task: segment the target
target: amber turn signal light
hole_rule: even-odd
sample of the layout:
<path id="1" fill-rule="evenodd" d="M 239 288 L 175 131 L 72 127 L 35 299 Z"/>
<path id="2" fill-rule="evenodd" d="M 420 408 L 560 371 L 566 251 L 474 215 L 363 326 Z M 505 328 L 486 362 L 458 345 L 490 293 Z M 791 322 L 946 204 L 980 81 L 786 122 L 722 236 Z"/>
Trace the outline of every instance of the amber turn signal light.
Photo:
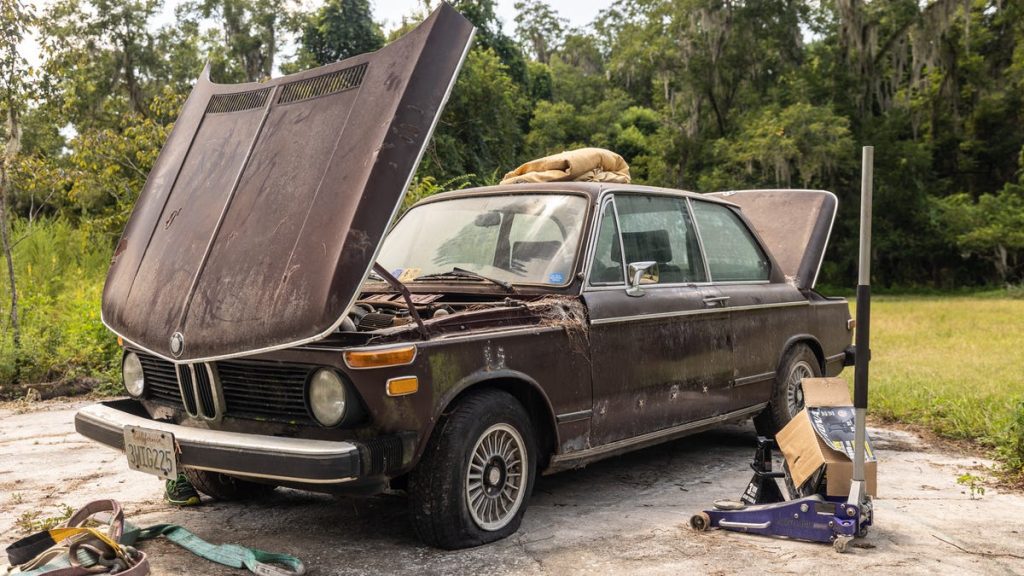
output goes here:
<path id="1" fill-rule="evenodd" d="M 392 397 L 412 394 L 418 391 L 418 378 L 414 376 L 408 376 L 389 379 L 386 386 L 387 395 Z"/>
<path id="2" fill-rule="evenodd" d="M 119 336 L 117 338 L 117 343 L 119 347 L 123 347 L 123 338 Z"/>
<path id="3" fill-rule="evenodd" d="M 384 349 L 347 351 L 343 354 L 348 367 L 354 369 L 364 369 L 406 365 L 412 363 L 416 355 L 416 346 L 405 346 Z"/>

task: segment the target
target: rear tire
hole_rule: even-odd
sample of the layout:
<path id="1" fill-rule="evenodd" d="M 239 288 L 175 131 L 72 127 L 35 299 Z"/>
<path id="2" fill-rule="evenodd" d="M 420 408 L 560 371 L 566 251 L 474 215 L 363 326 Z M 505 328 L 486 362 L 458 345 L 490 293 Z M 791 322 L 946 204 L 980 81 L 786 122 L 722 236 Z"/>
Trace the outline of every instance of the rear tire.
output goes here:
<path id="1" fill-rule="evenodd" d="M 204 494 L 216 500 L 228 501 L 254 499 L 265 497 L 275 490 L 276 486 L 248 481 L 220 473 L 190 468 L 185 468 L 184 473 L 195 489 Z"/>
<path id="2" fill-rule="evenodd" d="M 458 549 L 476 546 L 506 538 L 518 530 L 535 480 L 537 452 L 530 418 L 521 404 L 505 391 L 490 389 L 473 393 L 461 400 L 450 414 L 439 421 L 419 463 L 409 475 L 408 487 L 411 522 L 419 538 L 429 545 L 447 549 Z"/>
<path id="3" fill-rule="evenodd" d="M 803 378 L 820 377 L 822 373 L 818 359 L 810 348 L 804 344 L 798 344 L 791 347 L 784 355 L 777 370 L 771 398 L 767 407 L 753 419 L 758 435 L 772 438 L 795 416 L 803 409 L 804 405 L 801 382 Z"/>

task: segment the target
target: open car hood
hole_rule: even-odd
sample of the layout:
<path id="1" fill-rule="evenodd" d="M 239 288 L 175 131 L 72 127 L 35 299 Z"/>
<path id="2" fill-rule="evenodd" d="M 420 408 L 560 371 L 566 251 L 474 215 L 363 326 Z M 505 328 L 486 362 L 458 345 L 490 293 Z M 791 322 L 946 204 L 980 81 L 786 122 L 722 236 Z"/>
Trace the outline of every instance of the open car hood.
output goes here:
<path id="1" fill-rule="evenodd" d="M 784 273 L 788 282 L 801 289 L 814 289 L 828 243 L 838 204 L 836 197 L 831 192 L 816 190 L 787 190 L 758 190 L 719 192 L 709 194 L 738 205 L 772 254 Z"/>
<path id="2" fill-rule="evenodd" d="M 203 361 L 258 353 L 316 340 L 335 330 L 353 303 L 374 262 L 386 230 L 397 211 L 472 41 L 473 25 L 444 2 L 422 25 L 379 51 L 263 83 L 220 85 L 210 83 L 208 69 L 202 73 L 149 175 L 113 257 L 104 290 L 102 308 L 104 324 L 130 343 L 177 363 Z"/>

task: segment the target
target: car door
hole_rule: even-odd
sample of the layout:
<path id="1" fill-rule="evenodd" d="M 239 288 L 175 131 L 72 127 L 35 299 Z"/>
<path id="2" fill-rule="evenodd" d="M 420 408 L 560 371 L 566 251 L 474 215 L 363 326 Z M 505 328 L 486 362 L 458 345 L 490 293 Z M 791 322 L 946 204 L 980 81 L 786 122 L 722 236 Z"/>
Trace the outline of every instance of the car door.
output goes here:
<path id="1" fill-rule="evenodd" d="M 723 204 L 691 199 L 693 215 L 701 240 L 712 284 L 718 290 L 724 309 L 728 311 L 730 332 L 735 353 L 728 402 L 730 411 L 766 401 L 770 395 L 780 354 L 787 339 L 800 331 L 798 327 L 807 325 L 795 308 L 807 306 L 807 299 L 793 286 L 783 281 L 772 282 L 771 261 L 753 233 L 734 208 Z"/>
<path id="2" fill-rule="evenodd" d="M 680 196 L 626 193 L 619 193 L 602 204 L 584 297 L 590 316 L 590 338 L 594 400 L 592 444 L 600 445 L 660 430 L 720 413 L 724 406 L 722 393 L 729 380 L 732 355 L 727 315 L 714 312 L 719 305 L 714 289 L 706 285 L 707 274 L 685 197 Z M 630 263 L 657 262 L 658 272 L 633 295 L 627 290 L 626 271 Z"/>

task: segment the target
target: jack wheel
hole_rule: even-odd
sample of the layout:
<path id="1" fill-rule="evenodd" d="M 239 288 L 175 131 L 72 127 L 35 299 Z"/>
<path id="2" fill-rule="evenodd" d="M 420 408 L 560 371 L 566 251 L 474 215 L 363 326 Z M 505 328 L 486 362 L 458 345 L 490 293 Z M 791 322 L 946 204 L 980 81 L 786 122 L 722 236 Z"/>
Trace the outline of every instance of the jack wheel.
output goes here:
<path id="1" fill-rule="evenodd" d="M 704 512 L 700 512 L 700 513 L 693 515 L 690 520 L 690 525 L 692 529 L 699 532 L 708 530 L 711 524 L 710 518 L 708 514 Z"/>
<path id="2" fill-rule="evenodd" d="M 848 552 L 849 547 L 849 543 L 854 539 L 849 536 L 838 536 L 833 542 L 833 546 L 835 551 L 840 554 Z"/>

